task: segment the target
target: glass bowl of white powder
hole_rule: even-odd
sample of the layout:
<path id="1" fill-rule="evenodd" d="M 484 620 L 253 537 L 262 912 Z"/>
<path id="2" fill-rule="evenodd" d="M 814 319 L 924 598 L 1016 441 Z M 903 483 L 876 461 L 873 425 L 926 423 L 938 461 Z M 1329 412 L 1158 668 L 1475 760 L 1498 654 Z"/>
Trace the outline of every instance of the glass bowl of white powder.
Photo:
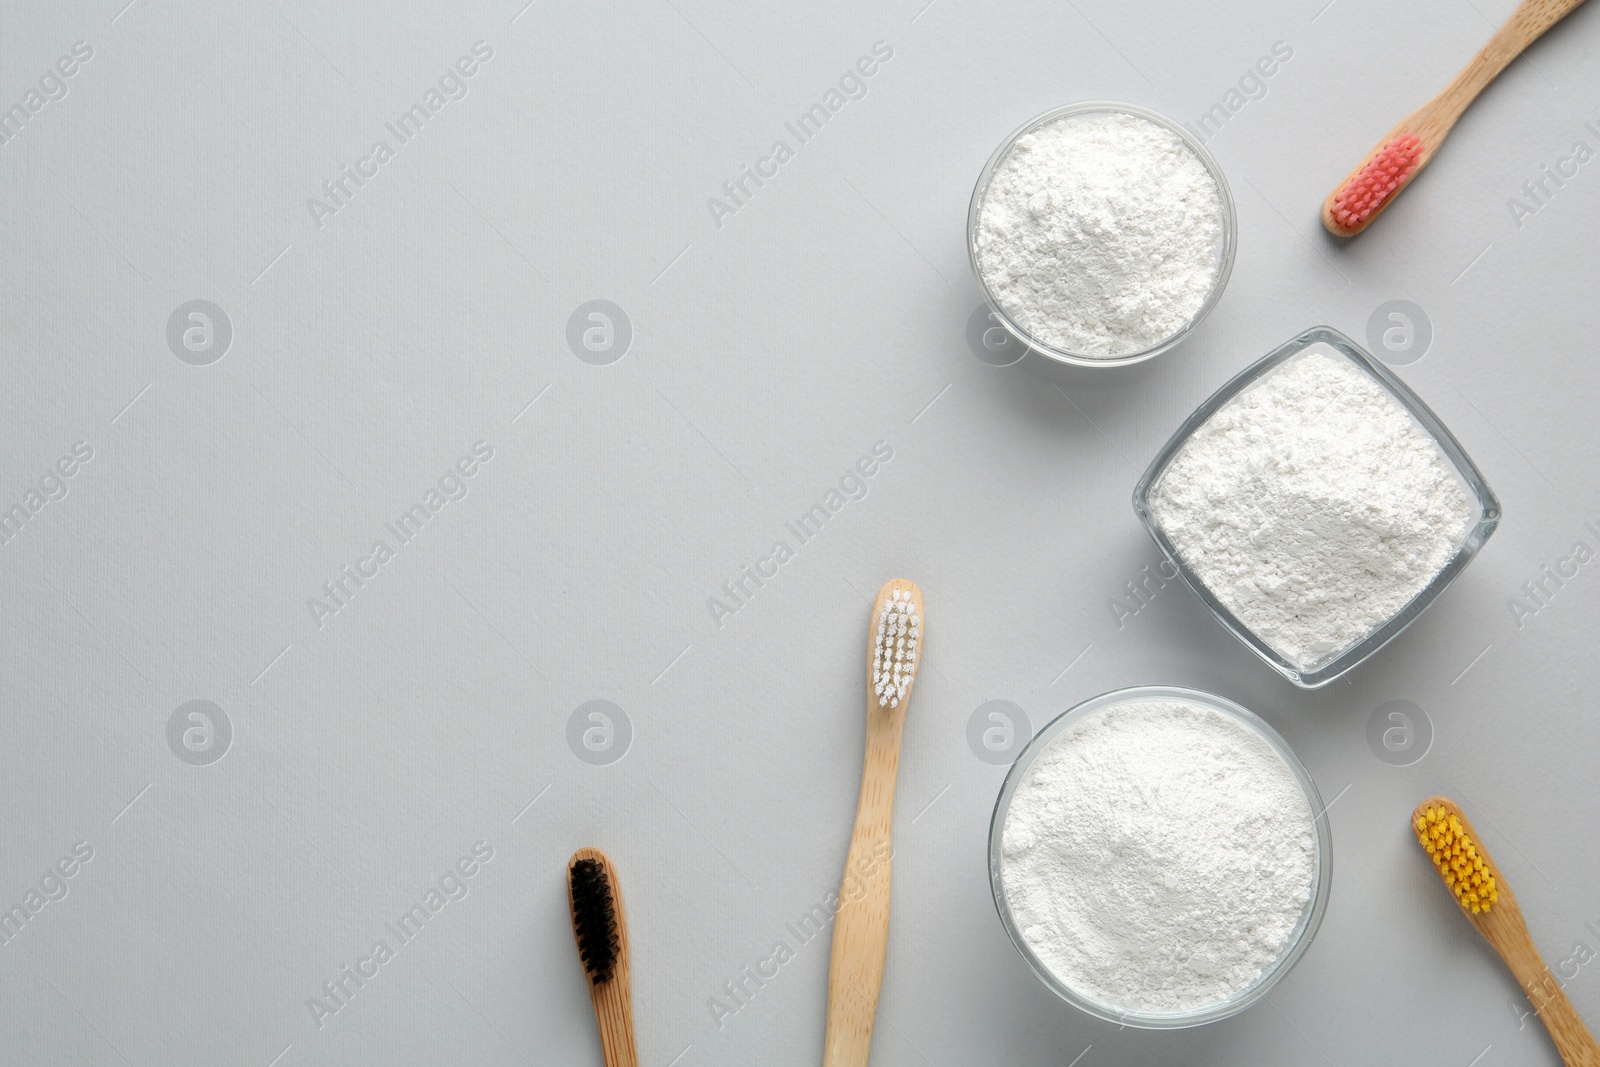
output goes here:
<path id="1" fill-rule="evenodd" d="M 1301 688 L 1320 688 L 1364 661 L 1416 620 L 1475 557 L 1501 520 L 1500 503 L 1458 441 L 1416 394 L 1348 337 L 1328 327 L 1316 327 L 1287 342 L 1228 382 L 1187 420 L 1151 464 L 1134 491 L 1134 508 L 1153 539 L 1186 583 L 1220 622 L 1273 668 Z"/>
<path id="2" fill-rule="evenodd" d="M 1043 983 L 1072 1005 L 1105 1020 L 1147 1029 L 1184 1028 L 1228 1018 L 1266 996 L 1308 949 L 1322 921 L 1332 880 L 1332 841 L 1327 815 L 1314 781 L 1284 740 L 1260 718 L 1231 701 L 1195 690 L 1169 686 L 1146 686 L 1110 692 L 1077 705 L 1048 724 L 1026 746 L 1006 776 L 991 822 L 988 861 L 992 893 L 1001 922 L 1017 950 Z"/>
<path id="3" fill-rule="evenodd" d="M 1084 366 L 1120 366 L 1147 360 L 1177 345 L 1215 306 L 1232 271 L 1237 235 L 1233 201 L 1221 169 L 1199 141 L 1176 123 L 1152 111 L 1122 103 L 1088 102 L 1052 109 L 1023 124 L 994 152 L 980 175 L 969 205 L 968 244 L 970 262 L 994 317 L 1023 343 L 1051 359 Z"/>

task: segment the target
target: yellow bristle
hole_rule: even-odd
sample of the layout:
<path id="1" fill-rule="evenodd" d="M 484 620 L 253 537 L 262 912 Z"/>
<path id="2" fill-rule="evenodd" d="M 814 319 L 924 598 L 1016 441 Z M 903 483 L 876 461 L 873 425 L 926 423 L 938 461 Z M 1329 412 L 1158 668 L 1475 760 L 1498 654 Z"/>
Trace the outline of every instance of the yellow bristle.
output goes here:
<path id="1" fill-rule="evenodd" d="M 1475 915 L 1489 910 L 1498 899 L 1498 889 L 1494 876 L 1458 817 L 1443 808 L 1430 806 L 1415 818 L 1413 826 L 1417 839 L 1434 863 L 1444 883 L 1454 894 L 1462 907 Z"/>

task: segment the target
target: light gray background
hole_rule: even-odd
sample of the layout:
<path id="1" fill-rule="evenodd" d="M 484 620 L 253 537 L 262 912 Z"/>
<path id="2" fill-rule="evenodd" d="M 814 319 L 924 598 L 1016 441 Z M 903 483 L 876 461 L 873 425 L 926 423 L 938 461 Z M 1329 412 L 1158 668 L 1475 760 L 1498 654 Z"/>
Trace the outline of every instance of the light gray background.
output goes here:
<path id="1" fill-rule="evenodd" d="M 1336 247 L 1316 223 L 1321 198 L 1386 128 L 1446 82 L 1512 8 L 1510 0 L 1240 4 L 906 2 L 796 6 L 488 0 L 449 4 L 101 1 L 7 6 L 0 16 L 0 107 L 18 102 L 77 40 L 94 55 L 0 152 L 4 347 L 0 505 L 14 505 L 80 440 L 95 456 L 0 552 L 5 624 L 0 644 L 0 907 L 20 902 L 78 841 L 95 854 L 0 952 L 0 1059 L 16 1064 L 598 1064 L 598 1045 L 567 922 L 562 864 L 577 845 L 602 845 L 619 863 L 631 921 L 640 1057 L 650 1066 L 819 1061 L 828 952 L 825 937 L 802 946 L 786 928 L 836 885 L 854 810 L 862 745 L 866 597 L 892 575 L 922 584 L 931 634 L 899 777 L 893 928 L 873 1061 L 879 1064 L 1556 1063 L 1512 980 L 1456 912 L 1406 832 L 1409 808 L 1434 790 L 1461 797 L 1505 871 L 1551 964 L 1600 948 L 1596 683 L 1600 564 L 1589 563 L 1520 628 L 1510 602 L 1600 521 L 1596 441 L 1600 162 L 1590 162 L 1518 226 L 1507 201 L 1581 141 L 1600 149 L 1600 9 L 1583 9 L 1491 87 L 1414 189 L 1359 242 Z M 1015 701 L 1033 725 L 1102 690 L 1153 681 L 1206 687 L 1260 712 L 1294 744 L 1330 802 L 1337 860 L 1332 900 L 1317 944 L 1265 1004 L 1199 1032 L 1126 1032 L 1073 1012 L 1031 977 L 994 916 L 982 863 L 990 810 L 1005 770 L 968 748 L 968 717 L 987 700 Z M 1346 681 L 1309 695 L 1276 678 L 1174 585 L 1120 623 L 1110 604 L 1156 555 L 1128 506 L 1136 475 L 1183 417 L 1231 374 L 1307 326 L 1327 322 L 1362 340 L 1375 308 L 1410 299 L 1432 320 L 1432 349 L 1400 372 L 1457 433 L 1505 502 L 1506 520 L 1479 560 L 1420 623 Z M 1035 112 L 1078 99 L 1128 99 L 1193 123 L 1281 40 L 1294 54 L 1210 141 L 1238 203 L 1240 256 L 1224 301 L 1190 341 L 1156 363 L 1104 372 L 980 362 L 965 335 L 979 299 L 962 242 L 970 184 L 999 140 Z M 316 627 L 306 602 L 482 439 L 494 458 L 340 613 Z M 319 1029 L 307 1004 L 480 839 L 495 855 L 424 930 Z M 894 459 L 720 628 L 706 604 L 881 439 Z M 894 57 L 720 229 L 706 204 L 880 40 Z M 567 317 L 592 298 L 624 308 L 635 336 L 621 361 L 596 367 L 567 349 Z M 195 367 L 168 350 L 167 318 L 193 298 L 222 307 L 234 332 L 223 359 Z M 622 760 L 597 767 L 567 747 L 568 716 L 596 698 L 624 708 L 634 735 Z M 196 767 L 168 748 L 168 718 L 195 698 L 223 707 L 234 732 L 223 759 Z M 1366 738 L 1375 708 L 1411 700 L 1433 724 L 1432 748 L 1408 767 L 1386 764 Z M 408 145 L 384 130 L 480 39 L 494 55 Z M 305 202 L 382 136 L 397 154 L 319 229 Z M 795 956 L 719 1029 L 708 1002 L 782 939 Z M 1570 998 L 1600 1022 L 1600 966 L 1571 963 Z"/>

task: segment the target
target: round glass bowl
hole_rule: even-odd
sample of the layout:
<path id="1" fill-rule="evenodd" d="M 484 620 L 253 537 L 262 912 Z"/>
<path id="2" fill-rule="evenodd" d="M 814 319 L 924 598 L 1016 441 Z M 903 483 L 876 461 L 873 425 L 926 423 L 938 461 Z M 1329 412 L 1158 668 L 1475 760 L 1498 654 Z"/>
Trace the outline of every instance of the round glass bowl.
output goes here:
<path id="1" fill-rule="evenodd" d="M 1332 875 L 1332 838 L 1327 814 L 1315 783 L 1286 741 L 1263 720 L 1239 705 L 1218 696 L 1182 687 L 1151 685 L 1116 690 L 1084 701 L 1053 719 L 1024 748 L 1009 771 L 996 802 L 989 833 L 988 865 L 991 888 L 998 915 L 1012 944 L 1042 982 L 1064 1000 L 1087 1013 L 1118 1024 L 1147 1029 L 1180 1029 L 1213 1022 L 1236 1015 L 1267 995 L 1295 965 L 1312 943 L 1326 910 Z M 1269 744 L 1280 756 L 1302 788 L 1313 819 L 1315 866 L 1311 894 L 1293 933 L 1287 939 L 1277 958 L 1247 987 L 1218 1002 L 1188 1012 L 1154 1012 L 1108 1003 L 1071 987 L 1039 959 L 1020 932 L 1007 902 L 1002 876 L 1004 826 L 1012 799 L 1035 759 L 1058 737 L 1091 715 L 1116 705 L 1162 700 L 1179 701 L 1211 709 L 1229 717 Z"/>
<path id="2" fill-rule="evenodd" d="M 969 205 L 967 242 L 970 264 L 993 316 L 1005 329 L 1029 347 L 1047 357 L 1065 363 L 1090 367 L 1124 366 L 1153 358 L 1180 343 L 1209 313 L 1220 298 L 1230 276 L 1236 252 L 1237 221 L 1229 187 L 1218 164 L 1197 139 L 1178 124 L 1153 111 L 1123 103 L 1097 101 L 1065 105 L 1040 114 L 1018 128 L 993 153 L 980 174 Z M 1007 313 L 991 291 L 979 266 L 978 231 L 983 202 L 993 176 L 1020 138 L 1064 118 L 1094 114 L 1123 114 L 1148 121 L 1174 133 L 1202 163 L 1214 181 L 1218 192 L 1223 234 L 1211 289 L 1202 305 L 1182 328 L 1156 343 L 1135 351 L 1102 356 L 1063 350 L 1036 339 Z"/>

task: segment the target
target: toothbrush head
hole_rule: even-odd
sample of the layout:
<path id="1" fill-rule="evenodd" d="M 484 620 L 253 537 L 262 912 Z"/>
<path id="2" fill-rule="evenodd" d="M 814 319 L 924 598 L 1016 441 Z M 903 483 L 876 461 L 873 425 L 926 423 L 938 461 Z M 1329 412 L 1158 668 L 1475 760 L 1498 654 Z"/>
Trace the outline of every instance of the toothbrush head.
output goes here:
<path id="1" fill-rule="evenodd" d="M 923 608 L 921 592 L 914 583 L 897 579 L 885 584 L 879 592 L 872 616 L 870 681 L 875 705 L 882 709 L 898 709 L 908 700 L 921 657 Z"/>
<path id="2" fill-rule="evenodd" d="M 1419 843 L 1429 856 L 1441 878 L 1464 910 L 1473 916 L 1487 912 L 1500 900 L 1500 889 L 1487 853 L 1481 850 L 1457 805 L 1446 798 L 1436 797 L 1419 804 L 1413 815 L 1413 831 Z"/>
<path id="3" fill-rule="evenodd" d="M 1388 140 L 1378 148 L 1332 193 L 1324 204 L 1323 221 L 1328 230 L 1338 236 L 1353 236 L 1365 228 L 1415 175 L 1424 161 L 1421 137 L 1413 133 L 1405 133 Z"/>
<path id="4" fill-rule="evenodd" d="M 620 945 L 615 896 L 606 864 L 601 860 L 580 852 L 581 859 L 575 856 L 569 867 L 569 899 L 575 935 L 581 960 L 589 980 L 596 985 L 611 981 L 619 955 Z"/>

